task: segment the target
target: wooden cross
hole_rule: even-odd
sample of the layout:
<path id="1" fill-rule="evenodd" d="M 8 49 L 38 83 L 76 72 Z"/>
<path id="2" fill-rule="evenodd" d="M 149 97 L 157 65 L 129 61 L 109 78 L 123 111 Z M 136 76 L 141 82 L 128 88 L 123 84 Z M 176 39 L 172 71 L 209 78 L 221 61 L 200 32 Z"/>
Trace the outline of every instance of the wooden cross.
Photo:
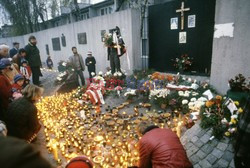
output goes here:
<path id="1" fill-rule="evenodd" d="M 184 13 L 185 11 L 189 11 L 191 9 L 189 8 L 184 8 L 184 2 L 182 2 L 181 7 L 181 8 L 176 10 L 176 13 L 181 13 L 181 30 L 185 29 L 184 28 Z"/>

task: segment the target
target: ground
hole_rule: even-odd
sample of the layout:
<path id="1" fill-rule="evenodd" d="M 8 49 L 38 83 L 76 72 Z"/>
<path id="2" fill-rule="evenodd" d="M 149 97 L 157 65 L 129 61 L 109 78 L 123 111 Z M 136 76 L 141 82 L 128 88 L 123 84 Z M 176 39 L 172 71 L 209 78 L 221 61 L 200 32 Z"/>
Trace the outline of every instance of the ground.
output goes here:
<path id="1" fill-rule="evenodd" d="M 209 140 L 211 136 L 211 130 L 207 130 L 201 129 L 199 125 L 199 120 L 193 127 L 185 132 L 181 137 L 181 141 L 185 149 L 190 160 L 193 164 L 195 168 L 209 168 L 214 167 L 223 168 L 225 167 L 234 168 L 233 156 L 234 156 L 232 144 L 229 139 L 225 139 L 218 141 L 217 139 Z M 54 94 L 59 87 L 53 84 L 59 72 L 53 72 L 45 70 L 44 69 L 43 74 L 44 75 L 41 79 L 42 84 L 45 89 L 44 96 L 49 96 Z M 45 141 L 45 137 L 42 129 L 38 136 L 37 140 L 34 144 L 41 152 L 43 156 L 51 162 L 55 167 L 57 164 L 53 159 L 53 155 L 49 154 L 46 148 Z M 121 97 L 116 99 L 109 97 L 105 98 L 106 105 L 116 106 L 124 102 L 125 99 Z M 130 107 L 124 109 L 123 111 L 130 112 L 128 111 L 133 111 L 133 106 L 128 106 Z M 138 104 L 140 102 L 138 101 L 133 102 Z M 204 80 L 202 77 L 200 80 Z"/>

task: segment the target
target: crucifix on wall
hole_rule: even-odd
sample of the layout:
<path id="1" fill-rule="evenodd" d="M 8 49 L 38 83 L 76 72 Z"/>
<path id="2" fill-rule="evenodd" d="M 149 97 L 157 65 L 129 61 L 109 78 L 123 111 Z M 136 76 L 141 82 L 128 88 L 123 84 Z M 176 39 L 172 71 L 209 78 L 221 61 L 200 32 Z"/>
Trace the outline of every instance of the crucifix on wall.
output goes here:
<path id="1" fill-rule="evenodd" d="M 176 10 L 176 13 L 181 13 L 181 30 L 185 29 L 184 28 L 184 12 L 188 11 L 191 9 L 189 8 L 185 8 L 184 6 L 184 2 L 182 2 L 181 7 L 181 8 Z"/>

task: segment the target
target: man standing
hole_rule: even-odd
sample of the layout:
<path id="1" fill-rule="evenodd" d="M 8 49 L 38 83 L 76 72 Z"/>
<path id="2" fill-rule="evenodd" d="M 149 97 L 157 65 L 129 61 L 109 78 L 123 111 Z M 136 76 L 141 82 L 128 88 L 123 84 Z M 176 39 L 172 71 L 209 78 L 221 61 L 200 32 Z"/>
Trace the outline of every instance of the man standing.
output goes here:
<path id="1" fill-rule="evenodd" d="M 193 167 L 191 163 L 187 157 L 186 153 L 179 139 L 176 134 L 169 129 L 162 129 L 155 125 L 151 123 L 145 122 L 141 122 L 139 125 L 138 130 L 139 134 L 143 136 L 142 137 L 139 141 L 139 153 L 140 159 L 139 164 L 139 168 L 191 168 Z"/>
<path id="2" fill-rule="evenodd" d="M 89 76 L 90 80 L 91 83 L 92 81 L 93 75 L 91 74 L 95 73 L 96 75 L 96 69 L 95 64 L 96 66 L 96 61 L 94 57 L 93 58 L 92 53 L 90 50 L 87 54 L 88 57 L 85 59 L 86 66 L 88 67 Z"/>
<path id="3" fill-rule="evenodd" d="M 33 84 L 40 86 L 39 78 L 41 74 L 40 68 L 42 65 L 41 63 L 40 52 L 36 45 L 37 43 L 35 36 L 30 36 L 29 38 L 29 42 L 25 47 L 26 52 L 27 54 L 26 58 L 29 63 L 29 64 L 31 68 L 32 74 L 32 78 Z"/>
<path id="4" fill-rule="evenodd" d="M 19 43 L 18 42 L 14 42 L 13 44 L 13 48 L 9 51 L 10 58 L 11 58 L 18 53 L 19 49 Z"/>
<path id="5" fill-rule="evenodd" d="M 83 72 L 85 69 L 85 67 L 83 59 L 81 55 L 79 53 L 78 55 L 77 49 L 76 47 L 72 47 L 73 56 L 72 54 L 72 57 L 71 55 L 69 59 L 70 63 L 73 67 L 77 75 L 78 78 L 78 76 L 80 77 L 82 86 L 86 85 L 85 84 L 85 80 L 84 77 Z"/>

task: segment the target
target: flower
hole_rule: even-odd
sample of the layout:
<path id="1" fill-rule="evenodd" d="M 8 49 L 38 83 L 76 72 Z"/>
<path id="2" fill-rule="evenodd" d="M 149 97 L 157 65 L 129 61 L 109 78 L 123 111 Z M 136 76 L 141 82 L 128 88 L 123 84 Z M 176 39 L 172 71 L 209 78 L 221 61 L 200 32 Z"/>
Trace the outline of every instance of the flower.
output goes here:
<path id="1" fill-rule="evenodd" d="M 223 118 L 221 121 L 222 124 L 228 124 L 228 122 L 226 118 Z"/>
<path id="2" fill-rule="evenodd" d="M 184 94 L 184 92 L 182 91 L 180 91 L 178 92 L 179 96 L 183 96 Z"/>
<path id="3" fill-rule="evenodd" d="M 217 100 L 222 100 L 222 96 L 218 95 L 216 97 Z"/>
<path id="4" fill-rule="evenodd" d="M 208 101 L 204 104 L 206 104 L 206 107 L 210 108 L 213 104 L 214 106 L 214 102 L 212 101 Z"/>
<path id="5" fill-rule="evenodd" d="M 187 79 L 189 80 L 187 81 L 192 82 L 192 79 L 190 78 Z"/>
<path id="6" fill-rule="evenodd" d="M 230 128 L 229 127 L 228 132 L 232 133 L 236 132 L 237 129 L 235 128 Z"/>
<path id="7" fill-rule="evenodd" d="M 225 136 L 229 137 L 230 136 L 230 132 L 226 131 L 228 132 L 225 132 Z"/>
<path id="8" fill-rule="evenodd" d="M 91 72 L 91 75 L 94 76 L 95 76 L 95 72 Z"/>
<path id="9" fill-rule="evenodd" d="M 189 101 L 194 102 L 198 99 L 194 98 L 190 98 L 192 99 Z"/>
<path id="10" fill-rule="evenodd" d="M 63 79 L 61 77 L 57 77 L 57 80 L 60 81 Z"/>
<path id="11" fill-rule="evenodd" d="M 195 83 L 194 82 L 191 86 L 192 89 L 197 90 L 199 87 L 199 85 Z"/>
<path id="12" fill-rule="evenodd" d="M 237 106 L 239 106 L 239 102 L 238 101 L 234 101 L 234 104 Z"/>
<path id="13" fill-rule="evenodd" d="M 114 90 L 120 90 L 124 89 L 120 86 L 118 86 L 114 88 L 116 89 Z"/>
<path id="14" fill-rule="evenodd" d="M 62 66 L 65 66 L 65 68 L 67 64 L 68 63 L 64 62 L 63 61 Z"/>
<path id="15" fill-rule="evenodd" d="M 231 118 L 231 120 L 229 124 L 232 125 L 232 124 L 236 124 L 237 122 L 235 118 Z"/>
<path id="16" fill-rule="evenodd" d="M 103 75 L 103 72 L 101 71 L 99 71 L 98 75 Z"/>
<path id="17" fill-rule="evenodd" d="M 238 113 L 242 113 L 243 111 L 242 107 L 241 109 L 240 107 L 238 110 Z"/>
<path id="18" fill-rule="evenodd" d="M 188 100 L 184 99 L 183 101 L 182 99 L 182 103 L 183 105 L 188 104 Z"/>

